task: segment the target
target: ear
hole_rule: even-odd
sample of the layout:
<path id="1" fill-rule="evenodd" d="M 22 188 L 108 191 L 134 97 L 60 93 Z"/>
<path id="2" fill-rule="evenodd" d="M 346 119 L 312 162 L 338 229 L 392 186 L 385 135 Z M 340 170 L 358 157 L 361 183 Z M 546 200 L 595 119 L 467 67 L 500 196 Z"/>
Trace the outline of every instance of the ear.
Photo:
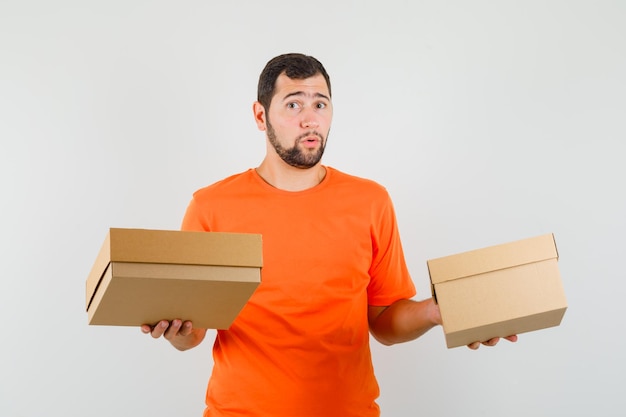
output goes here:
<path id="1" fill-rule="evenodd" d="M 253 112 L 255 121 L 259 130 L 261 131 L 265 131 L 266 129 L 266 118 L 265 109 L 261 104 L 260 102 L 256 101 L 253 105 Z"/>

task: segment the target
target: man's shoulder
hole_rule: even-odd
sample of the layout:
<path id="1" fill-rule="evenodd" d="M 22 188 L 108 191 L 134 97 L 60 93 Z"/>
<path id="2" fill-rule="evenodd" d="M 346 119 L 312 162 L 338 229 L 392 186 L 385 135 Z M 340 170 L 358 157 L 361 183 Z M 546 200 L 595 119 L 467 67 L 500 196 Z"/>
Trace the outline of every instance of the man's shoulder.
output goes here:
<path id="1" fill-rule="evenodd" d="M 381 184 L 372 179 L 367 178 L 347 173 L 332 167 L 326 167 L 329 171 L 331 175 L 331 181 L 336 185 L 347 187 L 359 192 L 379 193 L 385 195 L 387 194 L 387 189 Z"/>
<path id="2" fill-rule="evenodd" d="M 233 192 L 249 186 L 252 179 L 252 169 L 248 169 L 248 170 L 231 175 L 195 191 L 193 196 L 196 198 L 201 198 L 217 194 Z"/>

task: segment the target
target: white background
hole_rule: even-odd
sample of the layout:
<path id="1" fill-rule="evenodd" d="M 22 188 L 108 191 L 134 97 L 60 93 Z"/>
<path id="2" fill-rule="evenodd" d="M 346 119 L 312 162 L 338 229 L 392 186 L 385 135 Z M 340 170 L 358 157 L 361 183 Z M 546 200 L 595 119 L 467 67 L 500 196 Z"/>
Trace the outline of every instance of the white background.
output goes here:
<path id="1" fill-rule="evenodd" d="M 518 343 L 471 351 L 465 348 L 446 349 L 441 328 L 433 330 L 418 341 L 392 347 L 372 345 L 384 416 L 621 416 L 626 405 L 623 319 L 626 314 L 624 260 L 625 213 L 626 1 L 327 1 L 305 2 L 259 1 L 69 1 L 0 0 L 0 256 L 3 264 L 0 285 L 0 413 L 1 417 L 78 416 L 201 416 L 210 363 L 211 340 L 184 354 L 131 328 L 87 327 L 83 284 L 109 227 L 178 229 L 193 190 L 258 164 L 264 153 L 264 137 L 252 120 L 258 74 L 269 59 L 283 52 L 302 52 L 319 57 L 330 73 L 334 89 L 335 118 L 324 163 L 385 184 L 394 199 L 409 266 L 421 298 L 430 296 L 426 259 L 552 232 L 556 235 L 560 268 L 569 306 L 561 326 L 522 335 Z"/>

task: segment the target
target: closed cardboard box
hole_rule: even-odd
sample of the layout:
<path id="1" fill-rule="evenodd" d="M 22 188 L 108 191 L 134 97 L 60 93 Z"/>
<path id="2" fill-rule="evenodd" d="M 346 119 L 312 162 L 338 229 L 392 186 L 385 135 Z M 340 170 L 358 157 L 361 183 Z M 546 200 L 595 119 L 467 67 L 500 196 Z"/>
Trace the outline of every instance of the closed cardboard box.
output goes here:
<path id="1" fill-rule="evenodd" d="M 138 326 L 142 324 L 153 324 L 163 319 L 176 319 L 191 320 L 197 328 L 227 329 L 242 309 L 261 281 L 262 253 L 262 235 L 250 234 L 110 228 L 86 282 L 86 305 L 89 325 Z"/>
<path id="2" fill-rule="evenodd" d="M 558 267 L 558 254 L 553 234 L 540 236 L 435 259 L 427 261 L 433 294 L 440 308 L 447 348 L 466 345 L 478 341 L 485 341 L 495 337 L 504 337 L 559 325 L 567 308 L 567 304 Z"/>

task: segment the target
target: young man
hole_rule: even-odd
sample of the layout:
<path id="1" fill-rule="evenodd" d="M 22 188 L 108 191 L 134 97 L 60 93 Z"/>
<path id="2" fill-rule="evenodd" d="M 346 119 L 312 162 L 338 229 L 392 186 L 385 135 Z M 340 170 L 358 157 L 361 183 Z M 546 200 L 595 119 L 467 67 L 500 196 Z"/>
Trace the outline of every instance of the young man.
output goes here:
<path id="1" fill-rule="evenodd" d="M 406 266 L 391 199 L 383 187 L 372 181 L 348 175 L 321 163 L 333 114 L 330 80 L 322 64 L 313 57 L 288 53 L 270 60 L 259 77 L 258 100 L 252 107 L 257 127 L 266 133 L 267 155 L 258 167 L 225 179 L 196 192 L 188 207 L 183 223 L 183 230 L 259 233 L 263 235 L 264 264 L 261 284 L 229 330 L 219 330 L 214 345 L 214 366 L 207 390 L 205 416 L 317 417 L 321 416 L 366 417 L 380 415 L 376 401 L 379 391 L 372 367 L 369 344 L 369 333 L 385 345 L 414 340 L 441 322 L 440 312 L 432 299 L 413 301 L 415 289 Z M 178 350 L 194 348 L 205 338 L 206 330 L 179 319 L 163 320 L 154 327 L 142 326 L 142 331 L 156 338 L 163 336 Z M 495 345 L 499 340 L 493 339 L 483 344 Z"/>

